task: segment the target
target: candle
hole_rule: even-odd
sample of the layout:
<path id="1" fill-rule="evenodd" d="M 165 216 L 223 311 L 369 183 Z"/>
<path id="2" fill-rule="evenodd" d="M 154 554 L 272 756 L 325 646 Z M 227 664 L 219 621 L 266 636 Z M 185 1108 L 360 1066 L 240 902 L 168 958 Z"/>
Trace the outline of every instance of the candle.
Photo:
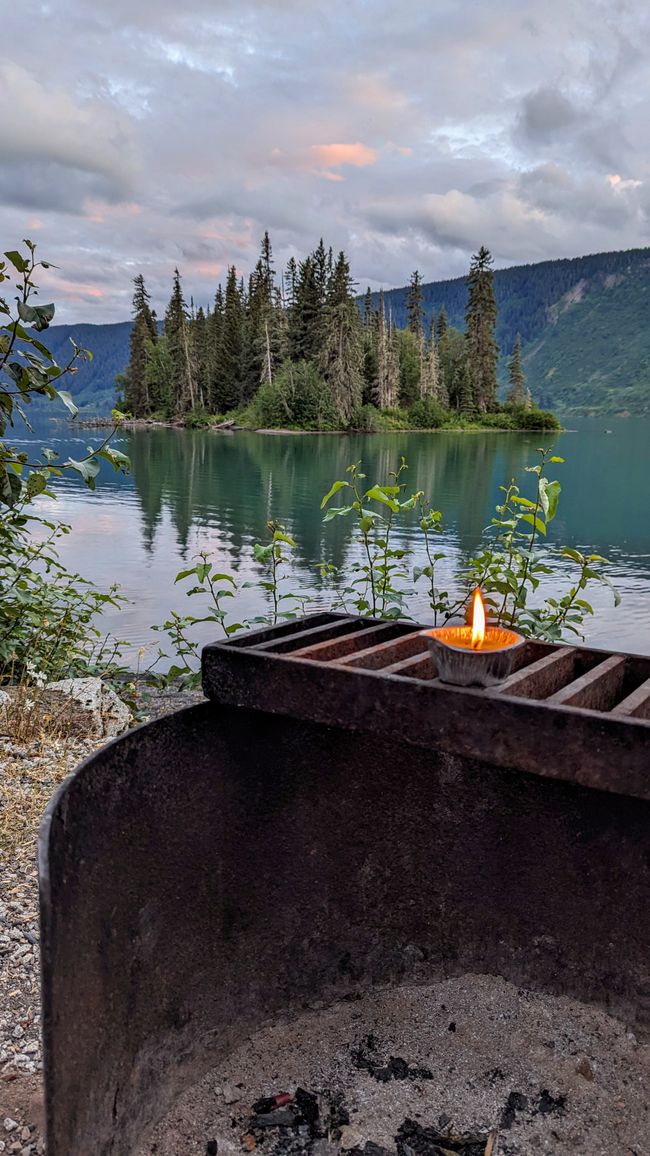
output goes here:
<path id="1" fill-rule="evenodd" d="M 494 685 L 502 681 L 511 673 L 517 650 L 525 643 L 525 639 L 515 631 L 498 626 L 487 625 L 485 606 L 481 592 L 477 587 L 473 595 L 471 621 L 468 625 L 447 626 L 424 631 L 439 678 L 443 681 L 456 685 L 467 686 L 471 685 L 486 686 Z"/>

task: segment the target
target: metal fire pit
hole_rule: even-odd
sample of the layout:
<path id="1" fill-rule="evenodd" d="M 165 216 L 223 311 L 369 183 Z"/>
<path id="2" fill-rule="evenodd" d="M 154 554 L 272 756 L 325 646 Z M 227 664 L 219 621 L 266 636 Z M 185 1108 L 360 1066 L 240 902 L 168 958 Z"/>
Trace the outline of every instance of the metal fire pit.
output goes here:
<path id="1" fill-rule="evenodd" d="M 517 983 L 600 1003 L 642 1032 L 650 1023 L 650 774 L 649 661 L 531 643 L 508 683 L 493 691 L 452 688 L 438 683 L 415 626 L 323 615 L 204 650 L 204 686 L 213 701 L 140 728 L 105 747 L 65 783 L 47 810 L 40 841 L 45 1067 L 49 1156 L 130 1156 L 179 1094 L 244 1038 L 279 1013 L 381 984 L 435 979 L 470 971 L 500 974 Z"/>

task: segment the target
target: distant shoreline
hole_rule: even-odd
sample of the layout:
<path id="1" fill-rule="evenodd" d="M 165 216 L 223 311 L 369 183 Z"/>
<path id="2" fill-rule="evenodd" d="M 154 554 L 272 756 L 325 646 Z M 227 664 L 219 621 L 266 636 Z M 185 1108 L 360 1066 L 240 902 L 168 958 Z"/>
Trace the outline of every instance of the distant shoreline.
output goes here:
<path id="1" fill-rule="evenodd" d="M 553 430 L 542 427 L 535 427 L 520 429 L 474 425 L 460 426 L 445 426 L 428 428 L 416 427 L 383 428 L 374 430 L 309 430 L 286 428 L 268 428 L 240 425 L 233 422 L 228 422 L 200 427 L 187 426 L 183 421 L 165 421 L 149 419 L 128 419 L 117 423 L 110 418 L 100 418 L 93 419 L 63 419 L 67 425 L 85 429 L 101 429 L 112 428 L 132 430 L 145 429 L 171 429 L 187 432 L 216 433 L 225 434 L 248 433 L 271 436 L 287 435 L 296 436 L 340 436 L 398 434 L 410 433 L 429 434 L 454 433 L 462 434 L 485 433 L 496 434 L 547 433 L 545 434 L 571 432 L 563 427 Z"/>

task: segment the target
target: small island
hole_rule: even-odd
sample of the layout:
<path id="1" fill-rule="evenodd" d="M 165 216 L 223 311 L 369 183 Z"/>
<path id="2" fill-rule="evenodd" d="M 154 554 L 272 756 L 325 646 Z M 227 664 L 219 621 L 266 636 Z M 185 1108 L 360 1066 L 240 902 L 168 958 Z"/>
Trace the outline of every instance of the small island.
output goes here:
<path id="1" fill-rule="evenodd" d="M 345 252 L 335 255 L 321 240 L 315 250 L 298 263 L 293 257 L 277 277 L 268 231 L 262 240 L 260 257 L 246 284 L 231 266 L 225 288 L 218 286 L 212 308 L 186 306 L 179 271 L 175 270 L 172 294 L 161 325 L 153 311 L 142 274 L 135 276 L 128 367 L 118 378 L 118 408 L 129 423 L 295 432 L 364 432 L 449 429 L 550 430 L 561 428 L 555 415 L 534 406 L 523 369 L 519 335 L 509 356 L 501 365 L 495 334 L 497 315 L 491 253 L 483 246 L 472 259 L 468 275 L 465 332 L 448 324 L 444 305 L 425 318 L 420 272 L 412 273 L 406 303 L 407 325 L 399 329 L 381 291 L 358 298 Z M 505 400 L 499 400 L 500 373 L 507 383 Z"/>

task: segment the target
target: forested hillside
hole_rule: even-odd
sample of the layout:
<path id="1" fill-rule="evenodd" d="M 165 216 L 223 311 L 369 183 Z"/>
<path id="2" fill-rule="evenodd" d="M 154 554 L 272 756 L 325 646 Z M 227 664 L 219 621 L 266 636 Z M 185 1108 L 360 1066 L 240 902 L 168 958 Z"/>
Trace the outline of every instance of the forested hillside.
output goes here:
<path id="1" fill-rule="evenodd" d="M 514 267 L 493 272 L 497 311 L 496 336 L 500 351 L 499 380 L 505 386 L 508 362 L 517 334 L 521 334 L 524 371 L 536 404 L 563 412 L 650 413 L 650 249 L 636 249 Z M 94 361 L 80 367 L 71 389 L 77 403 L 88 413 L 107 413 L 116 400 L 115 376 L 128 364 L 131 321 L 112 325 L 52 326 L 48 332 L 57 361 L 65 361 L 70 336 L 93 351 Z M 464 330 L 468 280 L 464 278 L 421 284 L 424 319 L 444 307 L 450 325 Z M 385 306 L 397 327 L 407 326 L 408 286 L 385 292 Z M 378 295 L 373 295 L 373 305 L 378 305 Z"/>
<path id="2" fill-rule="evenodd" d="M 68 380 L 66 385 L 80 409 L 94 416 L 108 414 L 115 405 L 117 387 L 114 378 L 125 369 L 129 355 L 129 336 L 133 325 L 129 320 L 121 323 L 100 325 L 82 323 L 73 325 L 52 325 L 47 332 L 48 345 L 56 362 L 63 367 L 69 359 L 72 351 L 71 338 L 82 348 L 87 349 L 93 354 L 92 360 L 83 363 L 77 361 L 78 373 Z"/>
<path id="3" fill-rule="evenodd" d="M 494 287 L 497 306 L 496 338 L 501 351 L 500 380 L 506 382 L 506 360 L 519 332 L 523 347 L 523 365 L 532 394 L 539 405 L 560 411 L 617 413 L 618 412 L 650 413 L 650 249 L 644 248 L 520 266 L 494 271 Z M 464 327 L 465 278 L 423 284 L 424 311 L 445 309 L 451 326 Z M 398 325 L 405 323 L 407 287 L 386 292 L 385 297 Z"/>

